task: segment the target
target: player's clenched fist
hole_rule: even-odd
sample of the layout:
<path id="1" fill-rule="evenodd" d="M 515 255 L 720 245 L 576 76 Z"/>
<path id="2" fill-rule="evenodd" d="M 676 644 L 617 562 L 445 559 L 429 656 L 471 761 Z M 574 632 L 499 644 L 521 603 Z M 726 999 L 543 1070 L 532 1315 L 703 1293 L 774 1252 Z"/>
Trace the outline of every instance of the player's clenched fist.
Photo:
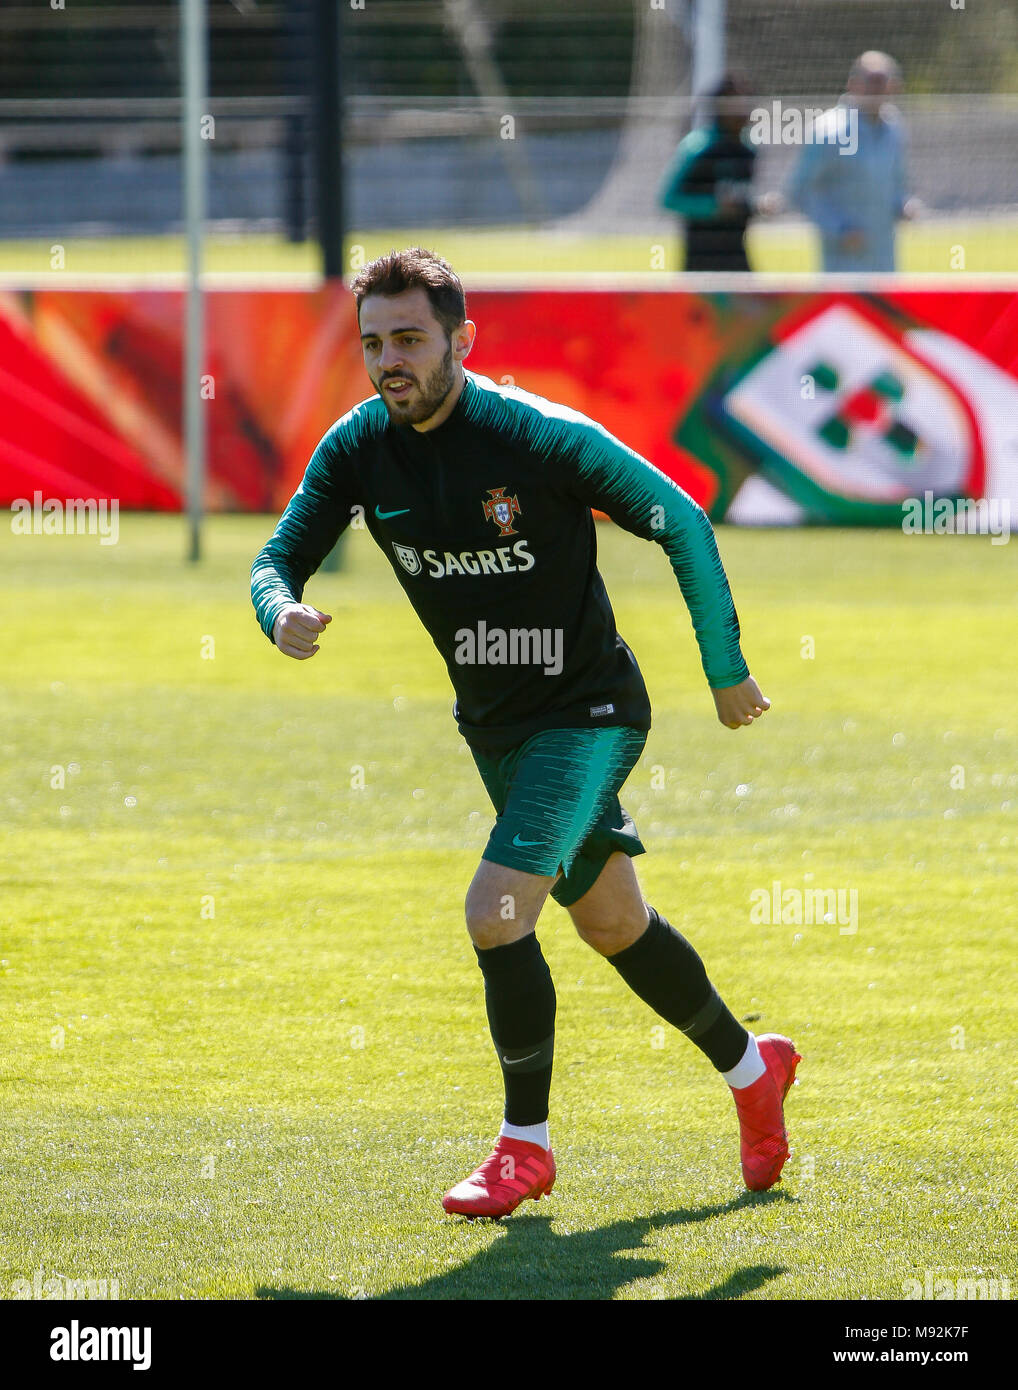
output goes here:
<path id="1" fill-rule="evenodd" d="M 738 685 L 725 688 L 711 688 L 720 722 L 727 727 L 734 729 L 750 724 L 770 708 L 770 702 L 761 692 L 753 677 L 749 677 Z"/>
<path id="2" fill-rule="evenodd" d="M 303 660 L 313 656 L 319 649 L 316 638 L 332 620 L 331 615 L 321 613 L 311 605 L 293 604 L 283 609 L 276 619 L 273 630 L 273 640 L 281 652 L 296 659 Z"/>

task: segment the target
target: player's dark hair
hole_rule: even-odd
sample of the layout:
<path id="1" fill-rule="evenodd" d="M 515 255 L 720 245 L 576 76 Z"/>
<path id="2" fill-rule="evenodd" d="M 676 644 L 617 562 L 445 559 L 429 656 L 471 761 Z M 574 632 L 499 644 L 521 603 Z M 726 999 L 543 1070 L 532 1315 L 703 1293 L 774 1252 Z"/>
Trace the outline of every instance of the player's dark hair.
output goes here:
<path id="1" fill-rule="evenodd" d="M 461 281 L 447 261 L 423 247 L 413 247 L 398 251 L 394 249 L 365 266 L 353 279 L 351 288 L 356 300 L 358 315 L 364 298 L 371 294 L 394 296 L 415 288 L 423 288 L 426 292 L 434 314 L 448 337 L 464 322 L 466 315 L 465 296 Z"/>
<path id="2" fill-rule="evenodd" d="M 745 100 L 750 96 L 751 88 L 747 74 L 742 69 L 730 69 L 709 89 L 710 107 L 715 117 L 731 114 L 743 115 Z"/>

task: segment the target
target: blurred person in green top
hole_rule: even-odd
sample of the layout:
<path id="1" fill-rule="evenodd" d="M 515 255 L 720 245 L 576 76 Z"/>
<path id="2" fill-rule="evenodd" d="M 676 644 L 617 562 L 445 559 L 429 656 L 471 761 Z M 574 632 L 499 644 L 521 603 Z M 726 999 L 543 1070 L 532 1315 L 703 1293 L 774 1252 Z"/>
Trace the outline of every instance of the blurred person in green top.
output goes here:
<path id="1" fill-rule="evenodd" d="M 744 243 L 747 224 L 753 213 L 769 213 L 778 209 L 770 204 L 774 196 L 755 199 L 751 189 L 756 151 L 746 134 L 751 108 L 748 85 L 743 75 L 729 71 L 710 92 L 712 116 L 711 124 L 693 129 L 679 144 L 661 187 L 659 201 L 662 207 L 679 214 L 685 223 L 685 269 L 691 271 L 750 271 Z"/>

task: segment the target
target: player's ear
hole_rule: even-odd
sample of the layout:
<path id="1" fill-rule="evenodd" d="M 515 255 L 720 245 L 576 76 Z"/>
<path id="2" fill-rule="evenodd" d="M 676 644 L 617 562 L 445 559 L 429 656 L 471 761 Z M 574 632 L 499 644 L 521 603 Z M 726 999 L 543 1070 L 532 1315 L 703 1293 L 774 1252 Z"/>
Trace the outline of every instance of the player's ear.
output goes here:
<path id="1" fill-rule="evenodd" d="M 470 320 L 465 320 L 453 333 L 451 341 L 454 357 L 461 362 L 469 353 L 473 345 L 476 334 L 476 324 Z"/>

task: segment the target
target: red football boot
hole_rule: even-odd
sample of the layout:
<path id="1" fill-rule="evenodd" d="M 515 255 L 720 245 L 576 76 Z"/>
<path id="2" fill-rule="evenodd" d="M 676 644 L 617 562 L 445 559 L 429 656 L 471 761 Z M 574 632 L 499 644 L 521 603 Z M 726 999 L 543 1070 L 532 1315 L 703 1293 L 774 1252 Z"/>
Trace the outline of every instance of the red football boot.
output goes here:
<path id="1" fill-rule="evenodd" d="M 445 1194 L 442 1204 L 446 1211 L 472 1217 L 497 1218 L 508 1215 L 527 1197 L 535 1200 L 551 1192 L 556 1176 L 556 1167 L 551 1149 L 544 1150 L 537 1144 L 500 1136 L 491 1155 L 469 1176 Z"/>
<path id="2" fill-rule="evenodd" d="M 732 1090 L 740 1122 L 742 1171 L 746 1187 L 752 1191 L 765 1191 L 779 1181 L 782 1168 L 789 1154 L 783 1111 L 783 1102 L 794 1080 L 797 1064 L 802 1060 L 790 1039 L 780 1035 L 764 1034 L 757 1038 L 758 1047 L 767 1071 L 748 1087 Z"/>

